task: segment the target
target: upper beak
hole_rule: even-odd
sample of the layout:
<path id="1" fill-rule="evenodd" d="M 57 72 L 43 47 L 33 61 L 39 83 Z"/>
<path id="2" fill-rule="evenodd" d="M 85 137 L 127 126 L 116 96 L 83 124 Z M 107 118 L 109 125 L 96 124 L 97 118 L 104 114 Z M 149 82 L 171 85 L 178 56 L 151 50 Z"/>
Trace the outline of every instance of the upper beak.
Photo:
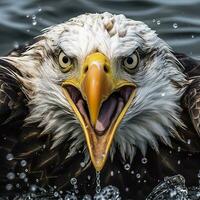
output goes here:
<path id="1" fill-rule="evenodd" d="M 97 171 L 100 171 L 103 167 L 105 163 L 115 132 L 122 119 L 129 107 L 135 96 L 135 84 L 124 80 L 120 80 L 115 77 L 111 68 L 109 59 L 101 53 L 98 52 L 88 55 L 82 67 L 81 75 L 78 80 L 74 79 L 66 80 L 63 84 L 64 89 L 64 93 L 79 119 L 85 134 L 87 144 L 91 159 Z M 74 87 L 79 90 L 82 96 L 82 100 L 86 102 L 87 106 L 82 102 L 82 106 L 71 99 L 73 99 L 73 96 L 70 91 L 65 89 L 70 85 Z M 104 126 L 102 117 L 106 118 L 107 116 L 112 114 L 113 118 L 108 127 L 106 129 Z M 117 94 L 117 92 L 125 98 L 123 103 L 119 101 L 123 98 L 118 98 L 114 99 Z M 113 113 L 106 114 L 106 112 L 112 112 L 108 110 L 112 110 Z M 115 93 L 116 91 L 116 95 L 112 95 Z"/>
<path id="2" fill-rule="evenodd" d="M 113 81 L 110 77 L 110 67 L 109 62 L 105 56 L 100 53 L 96 53 L 88 56 L 84 67 L 85 69 L 85 77 L 82 83 L 82 91 L 87 102 L 90 116 L 90 119 L 93 126 L 95 126 L 99 113 L 102 104 L 105 99 L 111 94 L 113 86 Z"/>

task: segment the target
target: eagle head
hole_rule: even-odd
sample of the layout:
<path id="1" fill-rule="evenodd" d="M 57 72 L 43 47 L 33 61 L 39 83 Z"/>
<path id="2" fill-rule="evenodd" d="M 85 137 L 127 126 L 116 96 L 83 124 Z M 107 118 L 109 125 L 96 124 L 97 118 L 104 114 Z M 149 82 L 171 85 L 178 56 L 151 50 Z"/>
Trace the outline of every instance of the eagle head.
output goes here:
<path id="1" fill-rule="evenodd" d="M 66 154 L 66 158 L 73 156 L 81 149 L 85 152 L 85 156 L 90 158 L 97 172 L 103 168 L 109 153 L 112 160 L 117 148 L 123 159 L 132 162 L 137 147 L 144 155 L 148 144 L 158 152 L 158 139 L 170 146 L 170 136 L 175 136 L 175 126 L 182 126 L 179 116 L 180 109 L 179 102 L 183 91 L 185 80 L 180 63 L 176 59 L 168 45 L 162 40 L 145 23 L 127 18 L 123 15 L 113 15 L 109 13 L 102 14 L 87 14 L 81 15 L 61 24 L 45 29 L 34 44 L 30 45 L 28 49 L 19 56 L 11 55 L 4 58 L 20 71 L 14 75 L 20 82 L 24 93 L 27 97 L 30 114 L 25 118 L 26 123 L 38 123 L 43 129 L 41 134 L 49 134 L 51 139 L 51 149 L 57 148 L 67 143 L 69 144 L 69 150 Z"/>

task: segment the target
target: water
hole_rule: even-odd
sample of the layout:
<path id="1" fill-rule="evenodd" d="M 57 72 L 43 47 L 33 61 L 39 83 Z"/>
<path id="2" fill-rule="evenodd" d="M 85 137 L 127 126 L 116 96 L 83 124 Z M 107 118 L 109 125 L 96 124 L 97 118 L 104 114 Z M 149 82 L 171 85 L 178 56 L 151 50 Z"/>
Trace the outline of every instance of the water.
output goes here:
<path id="1" fill-rule="evenodd" d="M 49 187 L 49 190 L 38 187 L 35 185 L 31 185 L 30 188 L 30 192 L 25 194 L 20 195 L 16 195 L 14 199 L 17 200 L 48 200 L 52 199 L 57 200 L 79 200 L 77 199 L 86 200 L 121 200 L 120 192 L 119 192 L 118 188 L 115 187 L 110 185 L 105 187 L 100 191 L 96 192 L 96 194 L 92 197 L 93 196 L 87 194 L 85 195 L 81 198 L 75 193 L 70 191 L 66 191 L 64 194 L 62 191 L 57 191 L 56 188 Z M 169 177 L 165 177 L 165 178 L 162 182 L 158 184 L 148 196 L 146 199 L 147 200 L 198 200 L 200 196 L 200 187 L 193 187 L 187 188 L 186 185 L 184 177 L 180 175 L 176 175 L 176 176 Z M 13 185 L 9 184 L 6 186 L 10 191 Z M 0 197 L 0 200 L 2 200 L 6 199 L 6 197 Z"/>
<path id="2" fill-rule="evenodd" d="M 103 12 L 107 11 L 112 13 L 123 14 L 133 19 L 143 21 L 158 33 L 160 37 L 166 41 L 176 51 L 185 53 L 195 58 L 200 58 L 200 43 L 200 0 L 181 0 L 177 1 L 171 0 L 166 1 L 164 0 L 140 0 L 136 1 L 126 0 L 122 1 L 118 0 L 66 0 L 55 1 L 51 0 L 41 0 L 43 1 L 33 0 L 28 1 L 26 0 L 1 0 L 0 3 L 0 53 L 1 55 L 5 54 L 15 47 L 30 40 L 39 34 L 41 29 L 67 20 L 70 18 L 86 12 Z M 178 175 L 173 177 L 169 177 L 162 181 L 148 196 L 146 200 L 169 199 L 174 200 L 179 199 L 186 200 L 200 198 L 200 190 L 198 187 L 186 188 L 184 177 Z M 73 187 L 72 191 L 58 191 L 54 188 L 50 187 L 45 189 L 40 187 L 36 184 L 30 185 L 30 192 L 22 195 L 16 195 L 15 200 L 28 199 L 58 199 L 73 200 L 80 199 L 79 194 L 77 178 L 72 178 L 71 183 Z M 100 174 L 97 173 L 96 188 L 96 193 L 93 197 L 86 193 L 82 200 L 89 200 L 93 199 L 100 200 L 106 200 L 108 199 L 117 200 L 121 199 L 120 191 L 114 186 L 108 186 L 101 188 L 100 181 Z M 141 178 L 142 174 L 132 170 L 127 162 L 124 166 L 124 170 L 129 171 L 131 176 L 135 176 L 139 182 L 147 180 Z M 17 176 L 27 182 L 26 173 L 15 174 L 10 171 L 7 175 L 8 180 L 13 180 Z M 11 182 L 4 186 L 9 191 L 16 187 L 20 186 Z M 110 176 L 120 175 L 121 171 L 110 171 Z M 141 161 L 143 166 L 150 162 L 144 157 Z M 21 167 L 25 168 L 27 164 L 26 160 L 21 160 Z M 6 158 L 9 161 L 13 160 L 13 154 L 8 154 Z M 84 169 L 85 162 L 79 163 Z M 178 159 L 177 164 L 181 165 L 181 161 Z M 92 181 L 89 175 L 87 180 Z M 127 192 L 131 187 L 126 187 Z M 160 96 L 166 96 L 163 92 Z M 190 139 L 186 142 L 190 145 Z M 179 147 L 178 152 L 182 151 Z M 28 168 L 23 171 L 27 172 Z M 200 179 L 200 172 L 198 175 Z M 2 196 L 0 200 L 4 199 Z"/>
<path id="3" fill-rule="evenodd" d="M 102 12 L 106 11 L 118 14 L 122 13 L 133 19 L 143 21 L 148 24 L 151 28 L 156 30 L 160 36 L 172 46 L 174 50 L 188 54 L 196 58 L 200 56 L 200 45 L 195 45 L 200 43 L 200 14 L 199 10 L 200 4 L 200 0 L 181 0 L 177 1 L 171 0 L 166 1 L 162 0 L 148 0 L 136 1 L 126 0 L 122 1 L 118 0 L 105 0 L 101 1 L 97 0 L 60 0 L 59 2 L 51 0 L 44 0 L 40 1 L 32 0 L 29 1 L 25 0 L 14 1 L 16 0 L 0 0 L 0 36 L 1 34 L 0 41 L 1 46 L 0 49 L 0 54 L 5 54 L 16 45 L 20 43 L 24 43 L 40 33 L 40 30 L 44 28 L 66 20 L 79 14 L 87 12 Z"/>

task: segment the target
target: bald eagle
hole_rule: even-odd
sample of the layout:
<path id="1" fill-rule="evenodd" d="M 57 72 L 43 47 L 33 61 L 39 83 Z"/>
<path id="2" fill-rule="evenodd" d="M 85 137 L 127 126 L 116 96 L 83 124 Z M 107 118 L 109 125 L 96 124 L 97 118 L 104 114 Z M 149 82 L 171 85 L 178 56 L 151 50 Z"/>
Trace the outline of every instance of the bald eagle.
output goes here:
<path id="1" fill-rule="evenodd" d="M 180 173 L 185 177 L 188 184 L 193 185 L 197 183 L 200 158 L 200 75 L 200 62 L 181 54 L 176 53 L 143 22 L 129 19 L 122 15 L 113 15 L 109 13 L 101 14 L 84 14 L 44 30 L 40 36 L 36 37 L 32 43 L 22 46 L 12 51 L 6 56 L 0 58 L 0 194 L 12 194 L 26 191 L 30 184 L 49 185 L 57 186 L 60 190 L 65 190 L 71 187 L 69 179 L 77 176 L 80 195 L 86 193 L 93 193 L 95 186 L 95 171 L 101 171 L 101 185 L 113 184 L 118 187 L 125 199 L 143 199 L 163 177 Z M 25 173 L 26 180 L 21 178 L 20 173 Z M 12 172 L 14 176 L 7 176 Z M 12 187 L 5 186 L 12 183 Z"/>

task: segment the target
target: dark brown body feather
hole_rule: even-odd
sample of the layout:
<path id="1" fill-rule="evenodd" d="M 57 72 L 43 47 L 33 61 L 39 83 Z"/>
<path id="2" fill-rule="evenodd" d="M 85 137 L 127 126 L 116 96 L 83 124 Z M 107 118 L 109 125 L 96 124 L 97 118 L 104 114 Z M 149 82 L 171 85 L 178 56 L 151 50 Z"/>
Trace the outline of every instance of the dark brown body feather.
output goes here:
<path id="1" fill-rule="evenodd" d="M 62 190 L 68 190 L 72 188 L 69 182 L 71 177 L 77 177 L 80 194 L 90 193 L 94 193 L 95 189 L 95 172 L 93 167 L 81 168 L 80 163 L 84 158 L 81 152 L 66 161 L 64 152 L 67 152 L 68 143 L 54 150 L 50 150 L 50 135 L 40 136 L 41 130 L 36 124 L 30 127 L 23 126 L 24 120 L 29 112 L 27 106 L 28 101 L 21 90 L 19 85 L 5 70 L 0 68 L 0 196 L 9 194 L 11 199 L 16 192 L 25 192 L 29 186 L 24 180 L 20 179 L 19 174 L 25 171 L 30 185 L 31 183 L 45 186 L 49 184 L 53 186 L 55 185 Z M 147 151 L 147 163 L 142 162 L 142 156 L 139 151 L 136 154 L 130 170 L 125 170 L 124 165 L 121 161 L 120 154 L 116 153 L 114 160 L 111 164 L 109 159 L 102 173 L 101 179 L 102 187 L 111 184 L 118 187 L 124 199 L 144 199 L 158 183 L 161 180 L 166 176 L 181 174 L 185 177 L 187 185 L 195 185 L 199 182 L 197 175 L 199 170 L 200 158 L 200 140 L 199 136 L 200 132 L 200 62 L 194 60 L 182 54 L 174 54 L 185 68 L 184 72 L 189 80 L 189 85 L 182 98 L 181 104 L 183 108 L 182 119 L 186 126 L 185 129 L 176 128 L 182 140 L 174 138 L 172 140 L 172 148 L 168 147 L 163 144 L 159 145 L 160 153 L 158 154 L 150 148 Z M 15 172 L 15 180 L 9 180 L 6 176 L 8 172 Z M 4 61 L 0 60 L 0 65 L 12 70 L 12 66 Z M 12 183 L 14 187 L 11 191 L 6 191 L 5 187 L 7 183 Z M 19 56 L 24 49 L 15 51 L 11 53 L 14 56 Z M 6 157 L 9 153 L 13 154 L 14 159 L 9 161 Z M 26 160 L 27 164 L 24 166 L 20 165 L 22 160 Z M 18 182 L 20 187 L 15 187 Z M 111 177 L 111 171 L 115 173 Z"/>

